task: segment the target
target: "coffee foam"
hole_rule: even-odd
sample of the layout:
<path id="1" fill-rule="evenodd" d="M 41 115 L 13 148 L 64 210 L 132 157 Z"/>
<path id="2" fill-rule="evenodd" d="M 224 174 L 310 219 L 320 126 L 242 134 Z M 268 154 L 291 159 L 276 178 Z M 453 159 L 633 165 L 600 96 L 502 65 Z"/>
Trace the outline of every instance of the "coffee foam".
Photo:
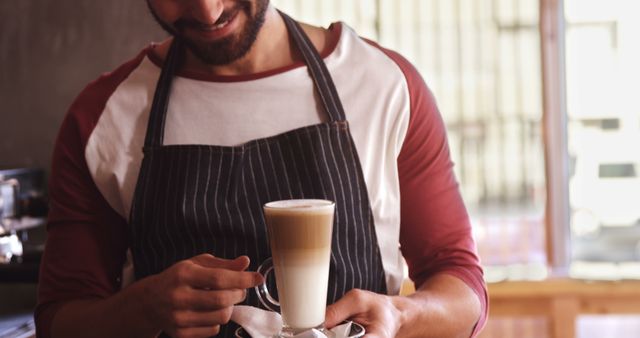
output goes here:
<path id="1" fill-rule="evenodd" d="M 310 199 L 295 199 L 293 200 L 283 200 L 270 202 L 264 205 L 265 212 L 273 210 L 280 210 L 288 212 L 307 212 L 311 211 L 324 212 L 332 212 L 334 203 L 331 201 L 326 200 Z"/>

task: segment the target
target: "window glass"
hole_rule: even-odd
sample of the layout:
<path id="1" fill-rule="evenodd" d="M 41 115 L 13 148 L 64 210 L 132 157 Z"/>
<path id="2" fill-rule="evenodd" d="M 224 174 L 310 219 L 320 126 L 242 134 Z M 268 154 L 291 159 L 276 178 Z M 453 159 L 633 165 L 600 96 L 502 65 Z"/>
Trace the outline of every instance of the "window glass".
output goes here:
<path id="1" fill-rule="evenodd" d="M 640 273 L 628 267 L 640 268 L 640 219 L 640 178 L 637 173 L 640 166 L 640 103 L 637 92 L 637 82 L 640 77 L 640 46 L 637 42 L 640 25 L 637 15 L 640 11 L 640 2 L 632 0 L 565 0 L 566 30 L 566 61 L 569 156 L 573 159 L 574 165 L 569 181 L 573 262 L 570 273 L 575 277 L 602 279 L 637 278 Z"/>

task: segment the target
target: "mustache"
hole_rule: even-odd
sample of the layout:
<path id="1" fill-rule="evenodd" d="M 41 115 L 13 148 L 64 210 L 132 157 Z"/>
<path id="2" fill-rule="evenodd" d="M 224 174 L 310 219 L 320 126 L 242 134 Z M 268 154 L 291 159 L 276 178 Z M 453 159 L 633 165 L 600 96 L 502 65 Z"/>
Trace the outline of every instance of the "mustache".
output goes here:
<path id="1" fill-rule="evenodd" d="M 217 25 L 225 22 L 237 15 L 240 11 L 244 10 L 249 13 L 251 8 L 251 0 L 239 0 L 233 8 L 224 11 L 216 21 L 212 24 L 203 23 L 197 20 L 189 18 L 181 18 L 173 22 L 173 26 L 178 30 L 182 30 L 188 28 L 199 30 L 205 30 Z"/>

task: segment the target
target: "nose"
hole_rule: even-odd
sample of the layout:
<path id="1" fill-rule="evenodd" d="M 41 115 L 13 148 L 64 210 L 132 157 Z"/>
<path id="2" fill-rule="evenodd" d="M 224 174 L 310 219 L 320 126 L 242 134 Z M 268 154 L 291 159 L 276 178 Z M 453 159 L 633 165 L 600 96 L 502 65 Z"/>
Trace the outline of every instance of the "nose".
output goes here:
<path id="1" fill-rule="evenodd" d="M 204 24 L 214 24 L 218 19 L 221 15 L 224 9 L 223 0 L 191 0 L 192 5 L 190 9 L 192 17 Z"/>

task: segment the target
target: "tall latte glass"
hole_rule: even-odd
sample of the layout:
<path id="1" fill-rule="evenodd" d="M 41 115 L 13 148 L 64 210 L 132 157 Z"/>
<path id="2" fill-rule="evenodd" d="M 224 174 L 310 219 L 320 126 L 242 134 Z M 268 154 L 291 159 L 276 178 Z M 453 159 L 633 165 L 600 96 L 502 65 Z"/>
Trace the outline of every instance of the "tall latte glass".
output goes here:
<path id="1" fill-rule="evenodd" d="M 279 303 L 270 296 L 265 284 L 258 287 L 258 294 L 263 304 L 274 311 L 280 310 L 284 322 L 280 337 L 290 337 L 300 332 L 314 328 L 323 330 L 325 316 L 334 210 L 335 206 L 333 202 L 324 200 L 284 200 L 265 204 L 263 208 L 269 236 L 272 258 L 264 262 L 258 271 L 266 276 L 273 268 L 275 274 Z"/>

